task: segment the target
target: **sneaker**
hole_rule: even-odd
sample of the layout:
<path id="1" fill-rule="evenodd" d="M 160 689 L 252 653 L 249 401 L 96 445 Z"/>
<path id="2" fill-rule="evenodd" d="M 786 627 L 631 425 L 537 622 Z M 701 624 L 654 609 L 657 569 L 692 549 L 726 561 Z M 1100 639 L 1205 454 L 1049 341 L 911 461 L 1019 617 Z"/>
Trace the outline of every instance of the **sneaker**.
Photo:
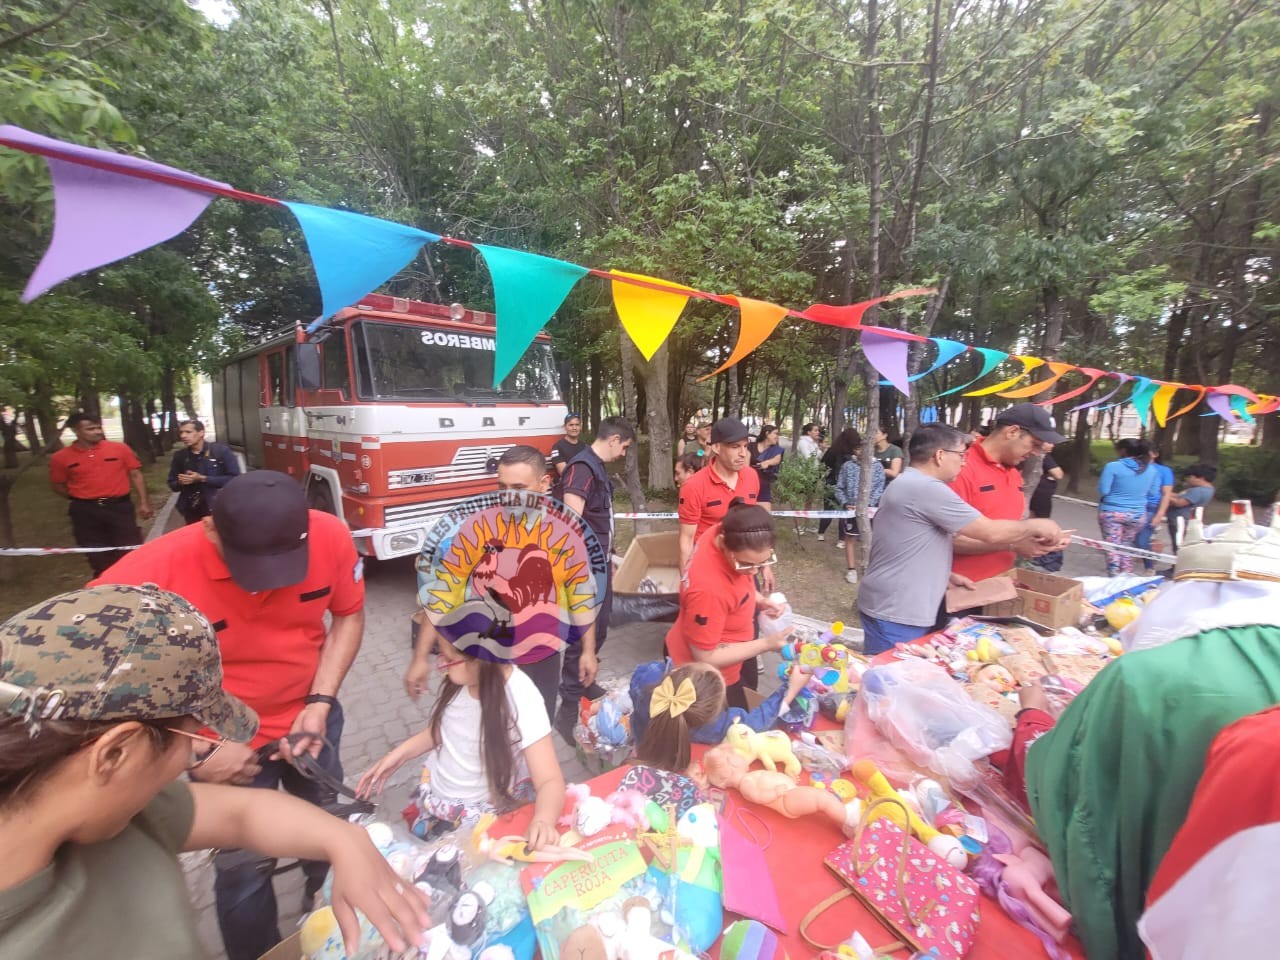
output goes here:
<path id="1" fill-rule="evenodd" d="M 857 583 L 858 579 L 858 574 L 856 569 L 849 569 L 846 574 L 846 582 L 852 584 Z"/>
<path id="2" fill-rule="evenodd" d="M 842 539 L 837 541 L 837 547 L 843 549 L 845 546 L 845 541 Z"/>
<path id="3" fill-rule="evenodd" d="M 818 533 L 816 539 L 820 542 L 825 541 L 825 535 L 820 533 Z"/>

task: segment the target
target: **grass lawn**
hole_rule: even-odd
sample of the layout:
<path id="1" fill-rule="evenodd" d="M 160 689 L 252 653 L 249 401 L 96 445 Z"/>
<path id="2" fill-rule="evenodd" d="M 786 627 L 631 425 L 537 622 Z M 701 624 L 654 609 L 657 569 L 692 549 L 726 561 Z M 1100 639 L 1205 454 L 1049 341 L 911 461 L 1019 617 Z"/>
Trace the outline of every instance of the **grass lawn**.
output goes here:
<path id="1" fill-rule="evenodd" d="M 17 545 L 21 547 L 74 546 L 67 514 L 67 502 L 50 490 L 46 465 L 37 465 L 22 475 L 11 492 L 10 501 Z M 53 555 L 6 558 L 13 578 L 0 581 L 0 620 L 53 595 L 83 586 L 92 574 L 83 555 Z M 166 456 L 150 467 L 144 466 L 144 474 L 153 505 L 158 509 L 171 494 L 166 485 L 169 461 Z M 141 521 L 144 539 L 153 521 Z"/>

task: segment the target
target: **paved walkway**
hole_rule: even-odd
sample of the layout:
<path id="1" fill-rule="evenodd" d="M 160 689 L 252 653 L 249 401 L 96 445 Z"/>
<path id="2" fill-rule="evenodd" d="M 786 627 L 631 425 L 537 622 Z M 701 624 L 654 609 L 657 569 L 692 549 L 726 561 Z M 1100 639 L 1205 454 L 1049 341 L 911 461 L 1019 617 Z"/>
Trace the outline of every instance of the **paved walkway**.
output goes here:
<path id="1" fill-rule="evenodd" d="M 370 565 L 367 578 L 366 630 L 363 647 L 341 691 L 347 722 L 341 748 L 348 783 L 354 783 L 359 774 L 390 748 L 425 726 L 432 701 L 425 697 L 415 704 L 404 692 L 401 680 L 410 652 L 411 616 L 416 607 L 415 576 L 411 557 Z M 634 665 L 659 656 L 668 624 L 630 624 L 613 629 L 601 658 L 601 684 L 629 677 Z M 200 918 L 199 931 L 210 957 L 223 958 L 213 905 L 212 870 L 205 852 L 185 855 L 189 883 Z M 293 870 L 276 879 L 283 935 L 290 934 L 300 919 L 301 873 Z M 379 816 L 393 820 L 407 801 L 410 787 L 418 778 L 419 766 L 411 761 L 397 774 L 386 789 Z M 1098 536 L 1095 509 L 1057 500 L 1054 517 L 1065 527 L 1075 527 L 1085 536 Z M 1067 553 L 1063 574 L 1074 576 L 1105 574 L 1102 553 L 1074 546 Z M 579 782 L 590 777 L 571 748 L 556 736 L 557 751 L 567 782 Z M 776 657 L 765 663 L 764 677 L 774 676 Z M 778 569 L 779 584 L 786 585 L 786 561 Z M 761 686 L 772 689 L 768 679 Z"/>

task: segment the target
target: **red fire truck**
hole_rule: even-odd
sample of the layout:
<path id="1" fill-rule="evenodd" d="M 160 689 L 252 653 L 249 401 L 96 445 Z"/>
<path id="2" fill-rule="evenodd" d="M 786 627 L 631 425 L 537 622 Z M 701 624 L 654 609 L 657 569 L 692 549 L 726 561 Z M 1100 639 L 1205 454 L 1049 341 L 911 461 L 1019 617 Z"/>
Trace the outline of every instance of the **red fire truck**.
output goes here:
<path id="1" fill-rule="evenodd" d="M 242 454 L 249 468 L 269 468 L 293 475 L 303 483 L 312 507 L 337 514 L 352 528 L 361 554 L 384 558 L 416 553 L 435 518 L 467 497 L 495 488 L 494 461 L 510 445 L 527 442 L 547 453 L 561 432 L 566 408 L 561 400 L 549 337 L 540 334 L 502 384 L 493 388 L 494 316 L 486 313 L 372 294 L 355 306 L 341 310 L 302 344 L 292 329 L 234 356 L 214 378 L 214 417 L 218 439 Z"/>

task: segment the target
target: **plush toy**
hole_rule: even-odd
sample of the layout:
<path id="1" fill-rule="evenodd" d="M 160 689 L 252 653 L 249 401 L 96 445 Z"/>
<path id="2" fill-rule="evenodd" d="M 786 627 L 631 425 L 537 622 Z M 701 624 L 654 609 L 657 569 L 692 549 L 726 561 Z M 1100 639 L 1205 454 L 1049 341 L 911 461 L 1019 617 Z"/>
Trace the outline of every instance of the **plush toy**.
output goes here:
<path id="1" fill-rule="evenodd" d="M 777 771 L 779 764 L 783 766 L 787 775 L 794 779 L 798 777 L 802 768 L 791 747 L 791 740 L 785 732 L 773 730 L 757 733 L 741 722 L 736 721 L 731 724 L 723 742 L 749 761 L 760 760 L 768 771 Z"/>
<path id="2" fill-rule="evenodd" d="M 885 817 L 907 828 L 936 855 L 958 869 L 962 869 L 968 864 L 968 858 L 960 842 L 957 838 L 942 833 L 924 821 L 907 805 L 908 823 L 903 825 L 903 815 L 898 808 L 891 806 L 881 807 Z M 871 760 L 859 760 L 851 767 L 853 776 L 867 787 L 873 800 L 885 797 L 902 799 Z"/>
<path id="3" fill-rule="evenodd" d="M 621 824 L 634 828 L 647 829 L 648 823 L 644 813 L 649 801 L 646 796 L 634 790 L 618 790 L 603 799 L 592 795 L 588 786 L 581 784 L 571 784 L 566 789 L 566 809 L 558 822 L 558 826 L 569 828 L 579 837 L 592 837 L 611 824 Z"/>

